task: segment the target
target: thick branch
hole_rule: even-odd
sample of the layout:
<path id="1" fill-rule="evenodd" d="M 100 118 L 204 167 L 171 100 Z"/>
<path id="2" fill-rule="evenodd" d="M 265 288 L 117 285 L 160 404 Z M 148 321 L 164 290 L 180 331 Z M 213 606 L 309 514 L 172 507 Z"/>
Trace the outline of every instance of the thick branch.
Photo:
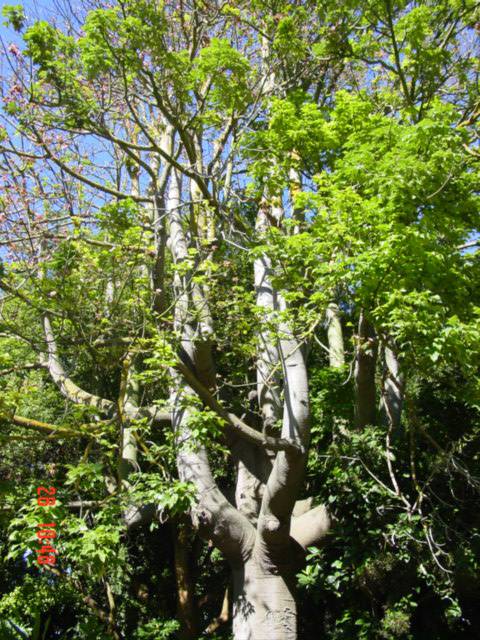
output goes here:
<path id="1" fill-rule="evenodd" d="M 290 535 L 305 549 L 320 542 L 328 533 L 330 529 L 330 519 L 324 504 L 311 509 L 298 517 L 292 518 L 291 523 Z"/>
<path id="2" fill-rule="evenodd" d="M 67 376 L 58 356 L 56 342 L 49 318 L 45 315 L 43 322 L 48 354 L 48 369 L 53 380 L 65 397 L 75 403 L 94 407 L 108 415 L 112 415 L 115 410 L 115 404 L 111 401 L 100 397 L 85 391 L 79 387 Z"/>
<path id="3" fill-rule="evenodd" d="M 59 427 L 59 426 L 20 416 L 13 414 L 15 415 L 10 415 L 0 416 L 0 418 L 19 426 L 29 429 L 39 431 L 53 435 L 57 435 L 63 437 L 74 437 L 89 436 L 93 430 L 90 427 L 89 431 L 81 430 L 68 429 L 64 427 Z"/>

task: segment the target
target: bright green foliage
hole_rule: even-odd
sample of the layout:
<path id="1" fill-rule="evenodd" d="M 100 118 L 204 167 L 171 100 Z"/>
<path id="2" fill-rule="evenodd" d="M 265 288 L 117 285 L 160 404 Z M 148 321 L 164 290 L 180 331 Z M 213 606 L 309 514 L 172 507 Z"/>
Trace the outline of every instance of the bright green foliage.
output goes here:
<path id="1" fill-rule="evenodd" d="M 244 109 L 250 97 L 247 81 L 250 66 L 246 59 L 224 39 L 213 38 L 209 46 L 201 50 L 196 61 L 196 68 L 192 74 L 193 78 L 198 84 L 200 90 L 203 83 L 209 80 L 213 81 L 209 94 L 209 102 L 213 112 L 219 110 L 228 114 Z M 232 83 L 232 78 L 236 79 Z"/>
<path id="2" fill-rule="evenodd" d="M 135 638 L 139 640 L 166 640 L 173 637 L 173 634 L 179 629 L 179 625 L 178 621 L 172 620 L 152 620 L 136 630 Z"/>
<path id="3" fill-rule="evenodd" d="M 4 24 L 7 26 L 11 25 L 15 31 L 20 32 L 24 26 L 25 20 L 25 16 L 24 9 L 22 5 L 5 5 L 2 9 L 2 16 L 6 19 Z"/>

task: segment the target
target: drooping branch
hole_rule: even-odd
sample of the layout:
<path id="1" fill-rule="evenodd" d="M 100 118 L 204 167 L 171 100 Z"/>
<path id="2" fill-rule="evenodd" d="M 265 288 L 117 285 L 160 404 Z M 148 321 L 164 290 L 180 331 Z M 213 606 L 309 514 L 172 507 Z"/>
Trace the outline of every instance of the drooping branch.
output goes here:
<path id="1" fill-rule="evenodd" d="M 28 429 L 32 429 L 38 431 L 54 436 L 55 435 L 59 437 L 81 437 L 94 435 L 100 425 L 96 425 L 93 427 L 85 427 L 85 425 L 78 429 L 68 428 L 24 417 L 14 414 L 6 415 L 0 415 L 0 419 Z"/>
<path id="2" fill-rule="evenodd" d="M 64 397 L 77 404 L 81 404 L 94 407 L 103 413 L 111 416 L 115 411 L 115 403 L 83 390 L 77 385 L 67 375 L 59 358 L 57 350 L 57 346 L 50 321 L 48 316 L 44 316 L 43 321 L 44 330 L 47 347 L 48 359 L 47 364 L 50 375 Z"/>
<path id="3" fill-rule="evenodd" d="M 107 416 L 112 417 L 116 414 L 118 408 L 114 402 L 86 391 L 81 388 L 67 375 L 58 355 L 56 340 L 48 316 L 44 316 L 43 321 L 48 357 L 45 364 L 48 369 L 52 379 L 57 386 L 64 397 L 77 404 L 94 407 Z M 122 408 L 129 420 L 147 418 L 156 423 L 170 424 L 171 418 L 169 413 L 157 407 L 137 407 L 127 400 Z"/>

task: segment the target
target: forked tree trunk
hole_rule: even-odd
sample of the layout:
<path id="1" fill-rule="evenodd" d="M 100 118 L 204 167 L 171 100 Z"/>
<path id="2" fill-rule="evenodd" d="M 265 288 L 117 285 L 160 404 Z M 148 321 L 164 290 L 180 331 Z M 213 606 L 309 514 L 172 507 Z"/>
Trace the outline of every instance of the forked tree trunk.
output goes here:
<path id="1" fill-rule="evenodd" d="M 235 640 L 297 640 L 297 616 L 294 586 L 295 582 L 293 567 L 269 568 L 251 557 L 242 567 L 233 570 L 233 632 Z"/>

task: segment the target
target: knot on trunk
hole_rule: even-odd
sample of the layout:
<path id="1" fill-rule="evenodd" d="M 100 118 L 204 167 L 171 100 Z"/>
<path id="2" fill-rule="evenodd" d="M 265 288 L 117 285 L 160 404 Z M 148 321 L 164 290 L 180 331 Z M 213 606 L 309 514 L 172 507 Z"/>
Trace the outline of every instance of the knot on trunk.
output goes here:
<path id="1" fill-rule="evenodd" d="M 192 520 L 195 527 L 197 528 L 201 526 L 205 527 L 211 524 L 212 518 L 212 513 L 205 507 L 201 508 L 197 507 L 196 509 L 192 510 Z"/>
<path id="2" fill-rule="evenodd" d="M 273 516 L 270 516 L 265 520 L 264 525 L 266 530 L 270 532 L 274 532 L 279 530 L 281 526 L 281 523 L 279 519 Z"/>
<path id="3" fill-rule="evenodd" d="M 286 542 L 289 534 L 289 522 L 272 514 L 268 514 L 259 517 L 258 526 L 259 531 L 263 534 L 264 538 L 269 538 L 269 545 L 274 539 L 280 541 L 280 539 Z"/>

